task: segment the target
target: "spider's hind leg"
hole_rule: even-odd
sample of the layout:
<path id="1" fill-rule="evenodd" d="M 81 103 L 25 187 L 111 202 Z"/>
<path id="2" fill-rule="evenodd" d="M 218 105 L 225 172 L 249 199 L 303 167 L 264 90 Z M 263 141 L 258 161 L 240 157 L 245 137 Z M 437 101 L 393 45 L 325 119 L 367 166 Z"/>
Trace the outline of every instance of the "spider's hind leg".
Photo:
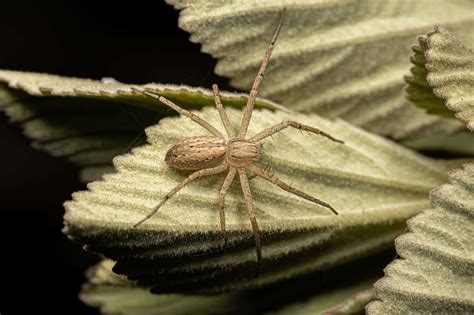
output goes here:
<path id="1" fill-rule="evenodd" d="M 154 207 L 152 211 L 141 220 L 134 225 L 135 229 L 137 227 L 149 219 L 158 212 L 161 206 L 180 190 L 188 184 L 198 178 L 206 176 L 213 175 L 223 172 L 227 169 L 227 165 L 222 165 L 212 168 L 198 170 L 190 175 L 179 184 L 170 191 L 159 201 L 158 205 Z"/>
<path id="2" fill-rule="evenodd" d="M 134 87 L 130 87 L 134 91 L 143 94 L 151 98 L 159 100 L 160 102 L 176 111 L 180 114 L 189 118 L 206 129 L 216 137 L 224 138 L 220 131 L 219 131 L 208 122 L 197 115 L 187 110 L 182 108 L 163 96 L 152 93 L 148 91 L 144 91 Z"/>

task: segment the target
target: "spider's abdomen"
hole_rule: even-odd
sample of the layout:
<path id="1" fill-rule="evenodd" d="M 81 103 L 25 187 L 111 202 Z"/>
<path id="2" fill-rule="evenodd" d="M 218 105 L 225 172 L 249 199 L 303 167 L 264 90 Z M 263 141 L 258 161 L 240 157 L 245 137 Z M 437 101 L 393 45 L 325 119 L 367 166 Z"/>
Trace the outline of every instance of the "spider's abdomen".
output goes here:
<path id="1" fill-rule="evenodd" d="M 191 170 L 197 170 L 216 166 L 222 163 L 226 153 L 226 147 L 225 140 L 218 137 L 210 136 L 198 136 L 187 138 L 173 146 L 166 154 L 165 161 L 169 166 L 180 169 Z"/>
<path id="2" fill-rule="evenodd" d="M 233 138 L 228 141 L 228 147 L 227 154 L 226 158 L 229 165 L 236 167 L 243 167 L 257 161 L 261 158 L 261 144 L 252 142 L 245 140 L 237 138 Z"/>

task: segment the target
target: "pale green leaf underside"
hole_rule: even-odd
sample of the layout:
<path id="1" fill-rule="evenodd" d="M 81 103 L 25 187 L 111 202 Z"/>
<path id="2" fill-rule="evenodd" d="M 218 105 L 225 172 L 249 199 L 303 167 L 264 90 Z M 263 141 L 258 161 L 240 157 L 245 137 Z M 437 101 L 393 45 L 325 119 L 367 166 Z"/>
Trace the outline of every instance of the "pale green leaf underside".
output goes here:
<path id="1" fill-rule="evenodd" d="M 409 220 L 408 225 L 409 232 L 397 238 L 395 242 L 398 254 L 403 259 L 398 259 L 391 263 L 385 270 L 385 276 L 375 284 L 376 295 L 379 300 L 368 305 L 367 309 L 369 314 L 412 314 L 416 313 L 437 314 L 474 314 L 474 244 L 473 240 L 474 230 L 474 164 L 466 164 L 463 169 L 454 170 L 449 172 L 449 183 L 441 186 L 431 192 L 431 201 L 435 209 L 428 210 Z"/>
<path id="2" fill-rule="evenodd" d="M 264 156 L 259 166 L 271 165 L 279 178 L 329 203 L 342 214 L 337 217 L 326 209 L 304 201 L 260 179 L 254 179 L 251 184 L 258 221 L 263 232 L 263 258 L 262 271 L 259 277 L 254 277 L 256 264 L 254 242 L 238 183 L 234 183 L 226 200 L 226 219 L 230 237 L 230 248 L 223 252 L 219 250 L 223 240 L 219 228 L 217 197 L 224 175 L 207 178 L 192 183 L 165 204 L 157 215 L 136 229 L 131 226 L 142 219 L 166 192 L 183 180 L 189 172 L 175 171 L 163 162 L 167 148 L 186 137 L 207 134 L 203 128 L 184 118 L 166 118 L 146 130 L 150 144 L 136 148 L 129 154 L 113 159 L 117 172 L 103 176 L 103 180 L 88 184 L 89 191 L 75 193 L 72 201 L 65 203 L 67 231 L 69 236 L 118 262 L 115 270 L 154 288 L 155 292 L 173 292 L 192 291 L 217 292 L 246 287 L 259 286 L 311 271 L 335 265 L 373 252 L 391 244 L 394 237 L 404 229 L 404 221 L 429 205 L 427 196 L 430 189 L 444 181 L 447 168 L 444 164 L 423 157 L 392 142 L 366 132 L 339 120 L 332 122 L 313 115 L 292 114 L 266 111 L 254 111 L 249 131 L 250 135 L 285 119 L 291 119 L 317 127 L 346 142 L 344 146 L 322 137 L 286 130 L 267 140 L 264 145 Z M 201 116 L 223 131 L 216 109 L 205 108 Z M 236 130 L 241 120 L 241 112 L 229 108 L 228 113 Z"/>
<path id="3" fill-rule="evenodd" d="M 444 28 L 437 26 L 434 31 L 418 38 L 419 45 L 411 47 L 415 54 L 411 59 L 414 65 L 411 70 L 411 75 L 405 79 L 409 84 L 407 90 L 408 98 L 417 105 L 426 109 L 430 112 L 451 117 L 454 111 L 456 117 L 465 123 L 470 130 L 474 132 L 474 51 L 466 46 L 451 33 Z"/>
<path id="4" fill-rule="evenodd" d="M 318 295 L 303 303 L 295 303 L 275 312 L 278 315 L 296 315 L 319 314 L 323 315 L 332 314 L 363 314 L 365 305 L 373 299 L 373 289 L 372 287 L 373 281 L 366 281 L 359 284 L 345 287 L 342 289 L 324 292 L 323 294 Z"/>
<path id="5" fill-rule="evenodd" d="M 286 287 L 272 288 L 272 299 L 264 298 L 268 291 L 239 292 L 212 296 L 201 296 L 170 294 L 154 295 L 144 288 L 134 286 L 124 278 L 118 276 L 111 271 L 114 262 L 108 261 L 103 261 L 90 270 L 89 281 L 83 288 L 80 297 L 88 305 L 100 307 L 103 314 L 132 315 L 146 315 L 171 314 L 176 315 L 199 314 L 203 315 L 218 314 L 258 314 L 280 302 L 276 298 L 282 294 L 291 294 Z M 362 313 L 365 305 L 372 297 L 371 281 L 365 282 L 340 289 L 325 291 L 307 301 L 288 305 L 271 311 L 272 314 L 284 315 L 323 314 L 329 311 L 338 311 L 344 314 Z"/>
<path id="6" fill-rule="evenodd" d="M 409 66 L 409 47 L 418 34 L 428 31 L 435 24 L 443 24 L 457 31 L 472 42 L 474 38 L 470 35 L 474 22 L 471 1 L 430 0 L 352 1 L 275 0 L 259 1 L 166 0 L 181 11 L 179 23 L 180 27 L 191 33 L 191 41 L 201 43 L 203 51 L 219 59 L 215 73 L 231 78 L 231 84 L 244 90 L 248 90 L 262 60 L 264 50 L 276 25 L 280 12 L 286 6 L 287 16 L 261 88 L 261 95 L 279 102 L 289 108 L 303 112 L 314 112 L 327 117 L 338 117 L 376 133 L 399 139 L 404 139 L 435 134 L 450 134 L 463 128 L 460 122 L 428 114 L 405 99 L 403 91 L 403 76 Z"/>
<path id="7" fill-rule="evenodd" d="M 81 178 L 86 181 L 100 178 L 103 173 L 114 170 L 111 163 L 113 157 L 125 153 L 132 147 L 143 144 L 147 141 L 143 129 L 154 124 L 163 117 L 175 113 L 159 102 L 133 92 L 129 87 L 136 86 L 117 82 L 107 83 L 91 80 L 36 73 L 0 70 L 0 111 L 4 111 L 9 117 L 11 121 L 22 125 L 25 135 L 33 140 L 33 146 L 46 151 L 54 156 L 63 157 L 82 167 Z M 147 87 L 187 108 L 200 108 L 204 106 L 215 106 L 212 91 L 200 88 L 158 84 L 148 84 L 140 87 Z M 222 98 L 227 106 L 243 107 L 246 103 L 246 94 L 222 92 Z M 258 100 L 257 107 L 275 109 L 282 108 L 270 101 Z"/>

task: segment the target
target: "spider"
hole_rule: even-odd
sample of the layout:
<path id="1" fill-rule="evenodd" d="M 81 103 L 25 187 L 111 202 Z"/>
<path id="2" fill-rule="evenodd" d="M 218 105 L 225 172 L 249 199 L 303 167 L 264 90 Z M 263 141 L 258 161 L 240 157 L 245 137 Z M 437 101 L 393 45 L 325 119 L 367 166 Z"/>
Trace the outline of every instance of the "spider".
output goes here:
<path id="1" fill-rule="evenodd" d="M 228 136 L 224 135 L 209 123 L 197 115 L 178 106 L 164 97 L 150 92 L 132 88 L 135 91 L 158 100 L 180 114 L 189 118 L 209 131 L 212 135 L 189 137 L 176 144 L 167 151 L 164 161 L 171 167 L 183 170 L 191 170 L 195 171 L 165 195 L 145 218 L 134 225 L 135 228 L 156 214 L 162 205 L 186 185 L 199 178 L 228 171 L 219 194 L 219 200 L 220 228 L 226 244 L 225 214 L 224 210 L 225 196 L 238 172 L 247 211 L 255 241 L 256 254 L 258 265 L 262 259 L 260 230 L 255 216 L 252 196 L 247 171 L 270 182 L 291 193 L 327 208 L 337 215 L 338 213 L 332 206 L 320 200 L 290 186 L 255 164 L 262 157 L 262 145 L 260 141 L 286 128 L 290 127 L 318 134 L 338 143 L 345 143 L 318 129 L 289 120 L 271 126 L 247 139 L 247 133 L 257 94 L 274 46 L 284 21 L 286 10 L 283 10 L 272 38 L 266 49 L 263 60 L 250 92 L 244 111 L 239 134 L 235 135 L 219 95 L 219 89 L 217 85 L 213 84 L 213 92 L 216 106 L 226 132 Z"/>

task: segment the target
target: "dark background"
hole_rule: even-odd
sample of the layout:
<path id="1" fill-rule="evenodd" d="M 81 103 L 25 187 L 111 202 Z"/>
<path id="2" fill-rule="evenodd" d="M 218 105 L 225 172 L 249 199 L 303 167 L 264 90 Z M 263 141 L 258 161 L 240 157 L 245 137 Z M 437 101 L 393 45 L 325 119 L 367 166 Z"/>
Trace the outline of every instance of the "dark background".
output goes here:
<path id="1" fill-rule="evenodd" d="M 188 34 L 177 27 L 178 11 L 159 0 L 148 3 L 138 1 L 110 4 L 99 1 L 21 1 L 2 1 L 0 8 L 0 69 L 34 71 L 98 79 L 109 76 L 126 83 L 143 83 L 156 82 L 208 87 L 217 82 L 223 89 L 229 89 L 227 81 L 212 74 L 215 62 L 209 55 L 200 53 L 200 46 L 188 41 Z M 0 265 L 0 311 L 1 315 L 14 314 L 53 313 L 66 314 L 98 314 L 97 310 L 87 307 L 76 298 L 84 280 L 83 271 L 96 261 L 97 257 L 86 253 L 77 245 L 70 242 L 61 232 L 63 208 L 62 203 L 70 198 L 72 192 L 83 188 L 77 177 L 77 169 L 64 161 L 33 149 L 19 127 L 9 123 L 4 114 L 0 112 L 0 240 L 1 244 Z"/>

